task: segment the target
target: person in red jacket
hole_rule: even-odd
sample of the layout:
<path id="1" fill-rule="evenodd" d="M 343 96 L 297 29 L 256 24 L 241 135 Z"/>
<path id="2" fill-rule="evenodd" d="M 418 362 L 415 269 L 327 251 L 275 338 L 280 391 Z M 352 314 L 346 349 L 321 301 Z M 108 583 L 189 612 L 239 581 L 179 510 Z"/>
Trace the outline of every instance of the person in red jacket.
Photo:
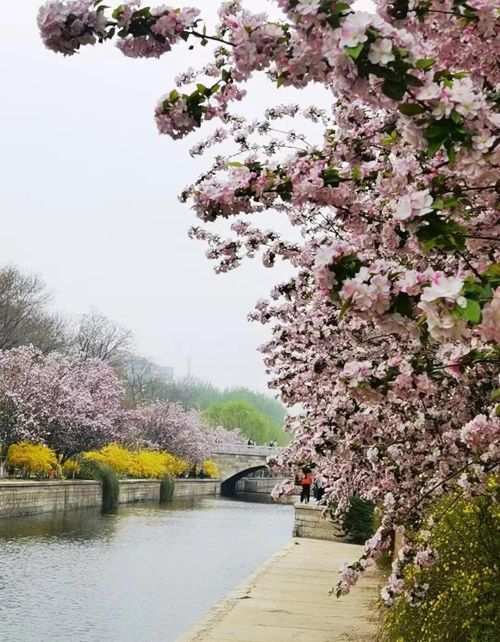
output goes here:
<path id="1" fill-rule="evenodd" d="M 310 497 L 311 486 L 313 482 L 313 476 L 309 470 L 304 470 L 304 476 L 300 480 L 301 490 L 300 503 L 309 503 Z"/>

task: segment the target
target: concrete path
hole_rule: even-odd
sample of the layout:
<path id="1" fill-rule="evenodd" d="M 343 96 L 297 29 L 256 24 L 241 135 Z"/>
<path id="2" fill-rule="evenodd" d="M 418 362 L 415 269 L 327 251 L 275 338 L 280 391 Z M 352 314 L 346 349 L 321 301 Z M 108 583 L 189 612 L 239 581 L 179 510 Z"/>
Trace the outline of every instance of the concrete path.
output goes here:
<path id="1" fill-rule="evenodd" d="M 374 605 L 377 595 L 378 578 L 374 572 L 362 579 L 350 594 L 339 599 L 328 595 L 329 590 L 336 584 L 338 567 L 344 562 L 356 560 L 362 550 L 360 546 L 335 542 L 295 538 L 244 583 L 238 587 L 224 600 L 213 608 L 206 619 L 179 639 L 178 642 L 366 642 L 376 640 L 376 620 Z"/>

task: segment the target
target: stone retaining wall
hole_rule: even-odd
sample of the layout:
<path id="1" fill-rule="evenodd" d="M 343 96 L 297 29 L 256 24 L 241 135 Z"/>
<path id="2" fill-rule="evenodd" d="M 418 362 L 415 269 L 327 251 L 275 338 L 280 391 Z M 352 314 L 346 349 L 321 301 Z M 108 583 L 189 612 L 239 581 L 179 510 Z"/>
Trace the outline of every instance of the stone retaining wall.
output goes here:
<path id="1" fill-rule="evenodd" d="M 270 495 L 270 494 L 274 487 L 282 479 L 274 478 L 243 477 L 236 484 L 236 494 L 243 493 L 257 493 Z"/>
<path id="2" fill-rule="evenodd" d="M 77 480 L 67 480 L 65 481 L 10 481 L 0 482 L 0 518 L 12 516 L 26 516 L 46 512 L 70 510 L 92 507 L 100 507 L 102 502 L 101 485 L 97 481 Z M 160 482 L 156 480 L 120 480 L 119 504 L 143 501 L 154 501 L 159 502 L 160 490 Z M 219 493 L 220 480 L 198 480 L 180 479 L 175 481 L 174 494 L 173 499 L 192 497 L 215 496 Z"/>
<path id="3" fill-rule="evenodd" d="M 175 482 L 173 499 L 177 499 L 197 497 L 217 497 L 220 493 L 220 480 L 210 479 L 177 479 Z"/>
<path id="4" fill-rule="evenodd" d="M 0 483 L 0 517 L 15 516 L 24 516 L 53 511 L 60 511 L 97 506 L 101 506 L 102 496 L 100 484 L 94 481 L 79 480 L 62 482 L 52 481 L 42 482 L 20 481 L 12 481 Z"/>
<path id="5" fill-rule="evenodd" d="M 159 501 L 160 491 L 160 480 L 148 480 L 132 479 L 130 480 L 120 480 L 119 504 L 129 503 L 143 501 Z"/>
<path id="6" fill-rule="evenodd" d="M 328 517 L 322 515 L 324 508 L 316 505 L 295 504 L 295 515 L 293 536 L 298 537 L 343 542 L 349 541 L 345 533 L 339 525 Z"/>

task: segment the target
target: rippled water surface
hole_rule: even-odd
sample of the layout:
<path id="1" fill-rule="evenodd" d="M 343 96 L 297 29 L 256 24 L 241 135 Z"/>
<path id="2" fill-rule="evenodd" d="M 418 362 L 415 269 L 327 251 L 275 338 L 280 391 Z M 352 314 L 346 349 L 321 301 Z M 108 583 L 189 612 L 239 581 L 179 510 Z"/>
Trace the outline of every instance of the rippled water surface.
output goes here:
<path id="1" fill-rule="evenodd" d="M 88 510 L 23 518 L 0 518 L 0 641 L 6 642 L 174 642 L 178 636 L 197 622 L 209 608 L 289 540 L 292 526 L 292 510 L 290 506 L 246 503 L 228 500 L 203 499 L 172 502 L 165 507 L 142 505 L 121 507 L 116 515 L 101 515 L 98 511 Z"/>

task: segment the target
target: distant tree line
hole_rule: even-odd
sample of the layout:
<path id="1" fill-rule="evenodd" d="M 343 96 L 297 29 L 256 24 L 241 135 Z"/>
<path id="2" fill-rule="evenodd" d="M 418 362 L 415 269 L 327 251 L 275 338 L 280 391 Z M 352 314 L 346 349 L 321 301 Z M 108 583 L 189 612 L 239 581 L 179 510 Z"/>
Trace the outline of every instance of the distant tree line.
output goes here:
<path id="1" fill-rule="evenodd" d="M 208 425 L 240 430 L 245 437 L 260 444 L 275 441 L 281 445 L 289 442 L 282 428 L 286 414 L 284 406 L 275 399 L 242 387 L 221 390 L 210 383 L 193 377 L 188 377 L 175 381 L 167 376 L 166 369 L 153 361 L 133 352 L 133 333 L 110 320 L 97 311 L 91 311 L 74 320 L 66 319 L 52 309 L 52 296 L 45 283 L 39 276 L 25 273 L 12 265 L 0 269 L 0 350 L 5 351 L 24 346 L 31 345 L 45 355 L 55 352 L 88 360 L 96 359 L 112 367 L 118 376 L 125 391 L 123 402 L 126 408 L 132 409 L 156 402 L 178 403 L 186 411 L 195 410 L 203 413 L 202 417 Z"/>

